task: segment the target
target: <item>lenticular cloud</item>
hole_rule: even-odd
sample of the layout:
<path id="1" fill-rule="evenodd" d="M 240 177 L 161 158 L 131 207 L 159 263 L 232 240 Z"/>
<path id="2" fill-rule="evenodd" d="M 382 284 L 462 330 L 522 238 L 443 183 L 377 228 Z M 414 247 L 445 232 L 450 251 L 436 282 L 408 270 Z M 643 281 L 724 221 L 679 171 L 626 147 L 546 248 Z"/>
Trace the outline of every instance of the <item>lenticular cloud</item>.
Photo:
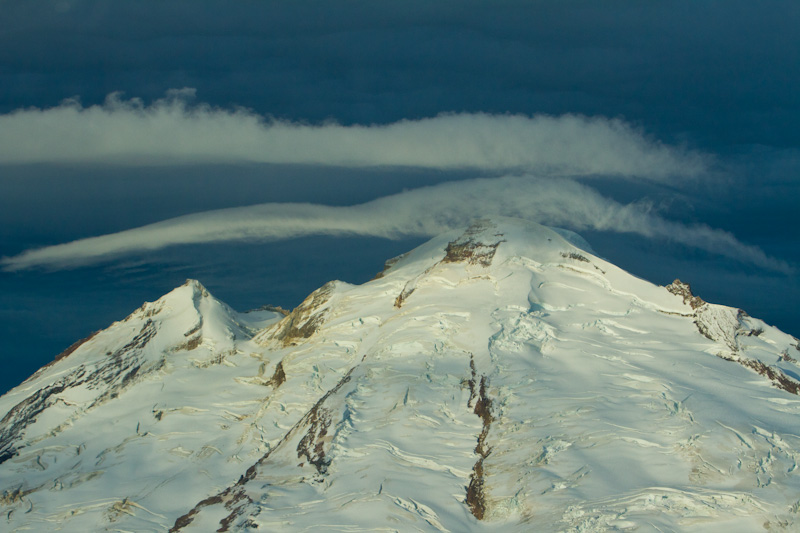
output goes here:
<path id="1" fill-rule="evenodd" d="M 0 163 L 21 163 L 106 162 L 120 164 L 173 164 L 205 162 L 252 162 L 327 165 L 348 167 L 403 166 L 449 169 L 471 168 L 499 174 L 511 171 L 535 172 L 539 175 L 613 175 L 660 181 L 677 177 L 698 176 L 706 171 L 710 157 L 655 141 L 622 120 L 575 115 L 543 116 L 472 114 L 445 114 L 430 118 L 377 125 L 306 124 L 269 119 L 244 109 L 228 110 L 191 104 L 193 89 L 169 91 L 167 97 L 146 106 L 140 99 L 122 100 L 119 94 L 109 95 L 104 104 L 85 107 L 73 100 L 49 109 L 29 108 L 0 116 Z"/>
<path id="2" fill-rule="evenodd" d="M 418 189 L 348 207 L 301 204 L 266 204 L 198 213 L 116 233 L 28 251 L 0 260 L 0 266 L 7 271 L 34 267 L 61 268 L 94 263 L 116 256 L 175 245 L 252 239 L 279 240 L 308 235 L 359 235 L 384 237 L 429 236 L 467 224 L 476 216 L 497 214 L 518 217 L 549 225 L 632 233 L 674 241 L 773 270 L 790 272 L 788 264 L 766 256 L 760 249 L 741 243 L 731 234 L 704 226 L 689 226 L 662 218 L 634 204 L 624 206 L 569 177 L 612 176 L 662 182 L 708 175 L 712 157 L 655 141 L 622 120 L 574 115 L 538 116 L 474 114 L 446 114 L 431 118 L 376 125 L 307 124 L 274 120 L 243 109 L 229 110 L 193 103 L 193 89 L 170 91 L 165 98 L 147 105 L 138 99 L 125 100 L 113 93 L 102 105 L 84 106 L 72 100 L 50 109 L 24 109 L 0 116 L 0 164 L 45 163 L 177 164 L 211 162 L 252 162 L 360 167 L 420 167 L 445 170 L 472 169 L 499 176 L 513 171 L 521 176 L 454 182 Z"/>
<path id="3" fill-rule="evenodd" d="M 577 230 L 590 229 L 634 233 L 649 237 L 669 240 L 776 271 L 791 272 L 787 264 L 766 255 L 758 248 L 741 243 L 731 234 L 704 226 L 690 226 L 664 219 L 634 204 L 624 205 L 601 195 L 591 188 L 568 179 L 556 180 L 525 176 L 470 180 L 420 188 L 353 206 L 339 207 L 308 204 L 273 203 L 204 212 L 179 217 L 121 232 L 28 251 L 0 260 L 0 264 L 7 271 L 36 267 L 61 268 L 91 264 L 117 256 L 176 245 L 245 240 L 283 240 L 308 235 L 354 235 L 396 238 L 411 236 L 432 236 L 447 230 L 464 226 L 477 216 L 500 215 L 517 217 L 549 225 L 562 226 Z"/>

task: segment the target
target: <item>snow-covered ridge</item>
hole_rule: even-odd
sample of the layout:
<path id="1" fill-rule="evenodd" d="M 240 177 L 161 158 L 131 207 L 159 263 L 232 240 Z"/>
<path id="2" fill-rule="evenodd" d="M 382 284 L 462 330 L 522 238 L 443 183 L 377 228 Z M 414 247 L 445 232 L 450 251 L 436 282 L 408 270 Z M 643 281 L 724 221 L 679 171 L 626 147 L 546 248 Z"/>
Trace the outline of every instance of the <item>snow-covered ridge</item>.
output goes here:
<path id="1" fill-rule="evenodd" d="M 762 321 L 751 317 L 743 310 L 708 303 L 693 294 L 689 285 L 676 279 L 673 283 L 667 286 L 667 290 L 682 297 L 687 304 L 694 310 L 695 324 L 701 334 L 722 346 L 713 350 L 716 355 L 724 359 L 737 362 L 757 372 L 771 381 L 773 385 L 793 394 L 800 394 L 800 364 L 789 352 L 800 351 L 800 340 L 788 337 L 774 328 L 770 328 Z M 775 357 L 775 346 L 784 346 Z"/>
<path id="2" fill-rule="evenodd" d="M 334 281 L 315 291 L 292 312 L 235 313 L 193 280 L 91 337 L 0 399 L 0 520 L 8 530 L 116 531 L 373 530 L 475 531 L 482 530 L 591 531 L 638 530 L 667 531 L 791 531 L 800 525 L 800 480 L 796 461 L 800 456 L 797 340 L 738 310 L 703 302 L 677 281 L 665 289 L 634 277 L 594 255 L 578 236 L 519 220 L 492 218 L 441 236 L 396 259 L 374 280 L 359 287 Z"/>

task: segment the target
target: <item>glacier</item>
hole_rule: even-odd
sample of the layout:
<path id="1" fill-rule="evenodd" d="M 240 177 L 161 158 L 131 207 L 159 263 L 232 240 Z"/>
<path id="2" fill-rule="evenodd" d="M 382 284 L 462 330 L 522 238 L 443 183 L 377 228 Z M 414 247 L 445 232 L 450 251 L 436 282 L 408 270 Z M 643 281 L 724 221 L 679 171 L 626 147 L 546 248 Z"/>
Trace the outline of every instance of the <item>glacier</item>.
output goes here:
<path id="1" fill-rule="evenodd" d="M 357 286 L 335 280 L 318 289 L 290 313 L 272 307 L 240 314 L 215 298 L 194 279 L 75 345 L 0 399 L 0 523 L 5 531 L 498 531 L 796 531 L 800 524 L 800 372 L 798 340 L 738 309 L 706 303 L 679 280 L 664 288 L 633 276 L 597 256 L 578 235 L 520 220 L 492 216 L 441 236 L 391 261 L 372 281 Z"/>

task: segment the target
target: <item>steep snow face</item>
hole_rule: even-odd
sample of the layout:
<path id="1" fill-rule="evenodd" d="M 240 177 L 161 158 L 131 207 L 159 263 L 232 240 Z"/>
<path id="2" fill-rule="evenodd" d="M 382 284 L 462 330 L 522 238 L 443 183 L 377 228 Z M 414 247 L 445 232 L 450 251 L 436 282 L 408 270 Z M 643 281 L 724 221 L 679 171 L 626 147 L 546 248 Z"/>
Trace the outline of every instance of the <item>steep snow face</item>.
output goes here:
<path id="1" fill-rule="evenodd" d="M 266 445 L 252 438 L 240 446 L 237 442 L 249 428 L 227 431 L 225 420 L 237 421 L 234 404 L 258 400 L 236 385 L 233 360 L 247 359 L 251 366 L 265 363 L 238 351 L 237 345 L 253 336 L 252 323 L 276 322 L 279 313 L 238 314 L 212 297 L 197 281 L 190 281 L 155 302 L 146 304 L 125 319 L 85 340 L 0 399 L 0 501 L 9 529 L 87 531 L 116 530 L 119 519 L 130 518 L 131 526 L 139 530 L 158 529 L 167 518 L 158 511 L 192 504 L 205 494 L 201 479 L 235 480 L 238 474 L 235 456 Z M 244 379 L 260 379 L 257 373 Z"/>
<path id="2" fill-rule="evenodd" d="M 596 257 L 578 236 L 522 221 L 494 218 L 437 238 L 388 264 L 375 280 L 358 287 L 335 281 L 316 291 L 288 316 L 268 311 L 237 315 L 192 281 L 98 334 L 0 399 L 0 481 L 2 518 L 8 530 L 177 531 L 303 530 L 544 531 L 795 531 L 800 525 L 800 456 L 797 340 L 737 310 L 702 302 L 681 282 L 658 288 Z"/>

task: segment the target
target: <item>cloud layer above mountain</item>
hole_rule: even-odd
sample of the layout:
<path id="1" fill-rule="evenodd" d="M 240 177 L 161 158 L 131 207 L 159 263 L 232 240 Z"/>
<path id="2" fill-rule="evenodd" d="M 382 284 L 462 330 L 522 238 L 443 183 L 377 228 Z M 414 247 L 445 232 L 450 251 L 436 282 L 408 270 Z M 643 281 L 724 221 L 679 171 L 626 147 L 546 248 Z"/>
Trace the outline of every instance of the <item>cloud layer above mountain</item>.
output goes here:
<path id="1" fill-rule="evenodd" d="M 332 122 L 315 125 L 274 120 L 243 109 L 231 111 L 204 105 L 190 105 L 193 89 L 173 90 L 166 97 L 146 106 L 139 99 L 122 100 L 118 94 L 109 95 L 104 104 L 85 107 L 73 100 L 50 109 L 22 109 L 0 116 L 0 163 L 85 163 L 97 162 L 129 164 L 220 162 L 251 162 L 328 165 L 352 167 L 379 166 L 404 166 L 450 169 L 472 168 L 495 173 L 511 170 L 567 175 L 617 175 L 662 181 L 675 176 L 696 176 L 706 171 L 709 158 L 698 153 L 660 143 L 621 120 L 576 115 L 542 116 L 471 114 L 445 114 L 421 120 L 405 120 L 389 124 L 345 126 Z"/>
<path id="2" fill-rule="evenodd" d="M 692 226 L 666 220 L 639 204 L 624 205 L 599 194 L 591 188 L 571 180 L 551 180 L 525 176 L 469 180 L 420 188 L 353 206 L 338 207 L 309 204 L 266 204 L 196 213 L 125 231 L 24 252 L 14 257 L 2 259 L 3 268 L 10 271 L 36 267 L 62 268 L 90 264 L 123 254 L 154 250 L 174 245 L 243 240 L 283 240 L 309 235 L 352 235 L 397 238 L 411 236 L 429 236 L 466 225 L 475 217 L 495 214 L 518 217 L 554 226 L 632 233 L 675 242 L 769 269 L 789 273 L 792 269 L 785 263 L 767 256 L 758 248 L 741 243 L 731 234 L 704 226 Z"/>
<path id="3" fill-rule="evenodd" d="M 569 228 L 633 233 L 683 244 L 776 271 L 790 272 L 789 265 L 737 240 L 732 234 L 702 225 L 689 225 L 667 220 L 649 210 L 646 202 L 623 205 L 570 178 L 600 176 L 680 184 L 688 178 L 708 177 L 713 157 L 661 143 L 621 120 L 574 115 L 525 117 L 521 115 L 445 114 L 431 118 L 376 125 L 346 125 L 330 122 L 314 125 L 274 120 L 243 109 L 227 110 L 193 102 L 193 89 L 171 90 L 166 97 L 147 105 L 137 98 L 124 100 L 117 94 L 109 95 L 104 104 L 85 107 L 72 100 L 50 109 L 24 109 L 0 116 L 0 163 L 102 163 L 140 165 L 215 162 L 250 162 L 349 167 L 419 167 L 442 170 L 473 169 L 493 176 L 516 170 L 526 175 L 447 183 L 384 197 L 359 205 L 339 207 L 312 204 L 274 203 L 196 213 L 120 232 L 27 251 L 1 261 L 6 271 L 41 266 L 57 268 L 88 264 L 115 256 L 174 245 L 251 239 L 282 240 L 308 235 L 358 235 L 391 238 L 432 235 L 467 224 L 476 216 L 501 214 Z"/>

